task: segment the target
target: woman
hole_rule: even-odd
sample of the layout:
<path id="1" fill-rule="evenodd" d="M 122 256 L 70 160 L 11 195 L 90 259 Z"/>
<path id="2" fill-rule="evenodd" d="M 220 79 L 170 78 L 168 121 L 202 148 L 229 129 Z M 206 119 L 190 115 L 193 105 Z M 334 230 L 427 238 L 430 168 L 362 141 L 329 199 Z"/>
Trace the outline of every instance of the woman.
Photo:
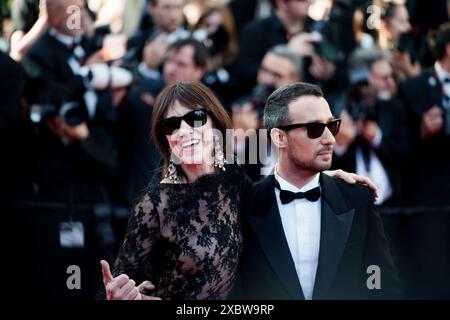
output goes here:
<path id="1" fill-rule="evenodd" d="M 152 134 L 163 159 L 163 169 L 155 175 L 147 189 L 138 199 L 134 208 L 134 213 L 130 218 L 126 236 L 113 268 L 114 278 L 106 262 L 102 261 L 103 279 L 108 299 L 149 299 L 140 290 L 133 279 L 140 275 L 154 284 L 154 296 L 164 299 L 225 299 L 233 286 L 242 245 L 241 225 L 238 213 L 242 196 L 250 183 L 239 165 L 225 163 L 224 154 L 228 148 L 222 148 L 219 140 L 213 139 L 219 132 L 225 138 L 225 130 L 231 127 L 230 119 L 221 104 L 208 88 L 199 82 L 188 83 L 179 83 L 166 87 L 158 97 L 153 111 Z M 346 175 L 351 181 L 354 176 Z"/>

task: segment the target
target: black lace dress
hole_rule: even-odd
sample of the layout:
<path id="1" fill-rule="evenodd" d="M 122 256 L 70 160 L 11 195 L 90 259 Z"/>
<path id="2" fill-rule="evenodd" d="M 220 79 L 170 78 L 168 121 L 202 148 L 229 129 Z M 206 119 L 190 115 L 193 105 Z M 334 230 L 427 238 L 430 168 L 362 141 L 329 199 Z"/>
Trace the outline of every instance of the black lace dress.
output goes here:
<path id="1" fill-rule="evenodd" d="M 125 238 L 113 268 L 113 276 L 124 273 L 133 279 L 138 279 L 137 274 L 140 269 L 140 278 L 152 281 L 157 288 L 151 294 L 164 299 L 189 300 L 204 299 L 225 299 L 233 286 L 242 245 L 241 225 L 239 215 L 240 200 L 248 184 L 242 169 L 235 165 L 226 165 L 226 171 L 202 176 L 193 183 L 179 184 L 160 184 L 161 174 L 155 174 L 148 188 L 138 199 L 134 207 L 134 212 L 130 218 Z"/>

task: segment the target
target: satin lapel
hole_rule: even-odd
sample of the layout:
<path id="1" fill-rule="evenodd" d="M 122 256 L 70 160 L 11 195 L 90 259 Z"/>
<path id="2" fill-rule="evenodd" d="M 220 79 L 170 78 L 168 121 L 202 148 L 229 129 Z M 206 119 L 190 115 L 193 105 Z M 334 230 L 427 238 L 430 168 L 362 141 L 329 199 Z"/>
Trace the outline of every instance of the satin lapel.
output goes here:
<path id="1" fill-rule="evenodd" d="M 345 201 L 342 194 L 333 179 L 321 173 L 322 200 L 321 198 L 321 230 L 319 258 L 315 284 L 313 295 L 313 299 L 323 299 L 325 296 L 333 281 L 348 239 L 350 232 L 354 215 L 354 209 L 349 206 Z"/>
<path id="2" fill-rule="evenodd" d="M 304 299 L 303 293 L 301 288 L 283 229 L 275 194 L 272 178 L 269 177 L 262 181 L 262 187 L 255 200 L 260 202 L 254 205 L 258 213 L 252 215 L 248 215 L 248 219 L 253 231 L 257 238 L 263 251 L 275 273 L 290 295 L 292 299 Z"/>

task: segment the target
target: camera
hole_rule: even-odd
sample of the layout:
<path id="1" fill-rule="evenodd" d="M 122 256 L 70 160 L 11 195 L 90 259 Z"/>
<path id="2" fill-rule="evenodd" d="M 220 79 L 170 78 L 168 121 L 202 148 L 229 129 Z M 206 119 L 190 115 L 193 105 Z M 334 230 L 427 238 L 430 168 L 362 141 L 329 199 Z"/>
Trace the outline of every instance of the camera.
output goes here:
<path id="1" fill-rule="evenodd" d="M 317 55 L 321 56 L 327 60 L 334 63 L 342 61 L 345 59 L 345 54 L 336 46 L 334 44 L 331 38 L 328 34 L 328 29 L 325 23 L 319 22 L 318 21 L 317 25 L 321 25 L 320 27 L 316 26 L 316 29 L 312 32 L 316 37 L 319 41 L 313 42 L 314 51 Z"/>
<path id="2" fill-rule="evenodd" d="M 350 104 L 348 108 L 348 111 L 352 119 L 356 121 L 358 120 L 367 121 L 371 121 L 378 122 L 378 116 L 376 110 L 376 108 L 363 101 L 359 101 L 361 102 L 355 102 Z"/>
<path id="3" fill-rule="evenodd" d="M 86 108 L 80 105 L 80 103 L 76 101 L 69 101 L 63 103 L 58 107 L 53 104 L 43 103 L 42 104 L 36 103 L 30 106 L 30 119 L 32 122 L 37 124 L 42 122 L 47 118 L 57 115 L 61 116 L 64 120 L 69 126 L 76 126 L 88 120 L 89 118 L 89 114 Z"/>
<path id="4" fill-rule="evenodd" d="M 272 84 L 258 84 L 252 91 L 249 100 L 253 107 L 258 113 L 261 119 L 262 115 L 263 117 L 263 113 L 265 106 L 265 104 L 268 98 L 272 93 L 275 89 L 274 85 Z"/>
<path id="5" fill-rule="evenodd" d="M 329 15 L 329 19 L 326 21 L 317 21 L 312 24 L 311 32 L 319 34 L 321 40 L 315 43 L 314 44 L 314 49 L 317 54 L 334 63 L 344 62 L 349 54 L 353 51 L 356 45 L 356 42 L 353 35 L 349 36 L 349 32 L 352 32 L 352 23 L 355 10 L 365 4 L 368 0 L 335 0 L 331 8 Z"/>
<path id="6" fill-rule="evenodd" d="M 353 120 L 372 121 L 378 122 L 378 117 L 376 105 L 376 98 L 373 93 L 367 81 L 361 81 L 351 85 L 348 96 L 348 106 L 347 110 L 349 114 Z"/>

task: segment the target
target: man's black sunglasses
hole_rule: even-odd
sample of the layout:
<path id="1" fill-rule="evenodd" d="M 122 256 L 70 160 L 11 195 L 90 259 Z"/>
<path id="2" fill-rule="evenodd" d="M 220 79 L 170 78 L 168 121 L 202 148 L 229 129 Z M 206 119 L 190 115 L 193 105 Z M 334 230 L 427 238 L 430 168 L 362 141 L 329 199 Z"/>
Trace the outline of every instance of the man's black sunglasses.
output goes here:
<path id="1" fill-rule="evenodd" d="M 183 120 L 192 127 L 200 127 L 204 125 L 207 121 L 207 109 L 198 109 L 190 112 L 180 117 L 173 117 L 167 118 L 160 120 L 162 130 L 165 135 L 171 135 L 175 130 L 179 129 L 181 125 L 181 121 Z"/>
<path id="2" fill-rule="evenodd" d="M 312 122 L 308 123 L 293 124 L 281 126 L 277 127 L 282 130 L 287 131 L 298 128 L 302 127 L 306 127 L 308 136 L 309 138 L 314 139 L 319 138 L 323 133 L 326 126 L 335 137 L 338 133 L 340 127 L 341 119 L 334 119 L 327 123 Z"/>

